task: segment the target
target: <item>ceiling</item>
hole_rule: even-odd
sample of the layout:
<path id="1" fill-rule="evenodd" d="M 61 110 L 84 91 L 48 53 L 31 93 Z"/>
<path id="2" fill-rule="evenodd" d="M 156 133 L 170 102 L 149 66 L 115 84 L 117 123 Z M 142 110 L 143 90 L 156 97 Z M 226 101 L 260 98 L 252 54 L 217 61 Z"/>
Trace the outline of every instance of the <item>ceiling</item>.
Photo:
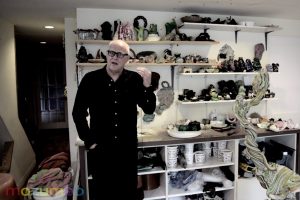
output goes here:
<path id="1" fill-rule="evenodd" d="M 76 17 L 76 8 L 101 8 L 120 9 L 143 10 L 181 12 L 194 13 L 199 14 L 203 13 L 210 14 L 250 16 L 275 18 L 292 19 L 300 20 L 300 14 L 299 10 L 300 4 L 300 0 L 214 0 L 153 0 L 149 1 L 133 0 L 47 0 L 0 0 L 0 17 L 7 21 L 16 25 L 16 34 L 21 37 L 30 38 L 34 38 L 37 40 L 43 40 L 62 41 L 64 29 L 64 17 Z M 43 25 L 54 25 L 56 29 L 50 30 L 45 30 Z"/>

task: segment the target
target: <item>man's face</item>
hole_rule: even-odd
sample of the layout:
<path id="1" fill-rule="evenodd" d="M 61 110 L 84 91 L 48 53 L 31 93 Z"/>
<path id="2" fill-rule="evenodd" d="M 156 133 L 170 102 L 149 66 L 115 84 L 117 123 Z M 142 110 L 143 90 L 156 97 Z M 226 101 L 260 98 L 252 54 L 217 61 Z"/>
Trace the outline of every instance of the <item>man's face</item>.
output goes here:
<path id="1" fill-rule="evenodd" d="M 127 62 L 129 60 L 129 56 L 125 46 L 120 45 L 118 44 L 113 44 L 109 47 L 107 55 L 107 66 L 110 71 L 115 72 L 119 72 L 123 70 L 124 66 Z"/>

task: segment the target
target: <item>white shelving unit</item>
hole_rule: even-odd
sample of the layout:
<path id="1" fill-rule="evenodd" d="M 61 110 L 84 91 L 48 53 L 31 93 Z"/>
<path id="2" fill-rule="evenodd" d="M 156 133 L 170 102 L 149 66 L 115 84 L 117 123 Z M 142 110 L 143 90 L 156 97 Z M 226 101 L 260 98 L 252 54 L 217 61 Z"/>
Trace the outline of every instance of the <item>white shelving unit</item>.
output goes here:
<path id="1" fill-rule="evenodd" d="M 147 171 L 142 171 L 137 174 L 140 175 L 159 174 L 160 178 L 160 185 L 157 189 L 144 191 L 145 200 L 154 200 L 171 199 L 175 197 L 183 197 L 187 195 L 198 194 L 204 193 L 201 191 L 183 191 L 183 189 L 176 189 L 171 187 L 169 183 L 169 172 L 177 172 L 189 170 L 201 170 L 224 166 L 228 166 L 235 175 L 234 183 L 232 187 L 222 188 L 216 188 L 217 191 L 223 191 L 225 195 L 224 200 L 242 200 L 237 194 L 237 190 L 240 190 L 239 186 L 238 171 L 238 145 L 240 141 L 237 139 L 228 140 L 228 148 L 233 151 L 233 155 L 232 162 L 224 163 L 210 157 L 204 165 L 194 164 L 185 168 L 177 166 L 178 167 L 172 169 L 157 167 Z M 259 26 L 248 27 L 237 25 L 202 24 L 200 23 L 183 23 L 182 29 L 199 29 L 221 31 L 234 31 L 237 39 L 237 32 L 249 32 L 264 33 L 267 42 L 267 34 L 281 29 L 277 27 L 257 27 Z M 143 41 L 127 41 L 129 45 L 161 46 L 166 45 L 174 46 L 175 45 L 191 45 L 189 46 L 213 45 L 219 44 L 219 42 L 211 41 L 159 41 L 155 42 Z M 203 67 L 216 65 L 216 63 L 211 62 L 209 63 L 128 63 L 125 67 L 134 67 L 138 66 L 151 67 L 157 67 L 161 68 L 179 66 L 198 66 Z M 186 76 L 192 76 L 194 78 L 205 76 L 205 80 L 209 77 L 215 77 L 219 78 L 225 76 L 244 76 L 257 74 L 257 72 L 230 72 L 226 73 L 181 73 L 177 74 L 177 77 L 190 78 Z M 94 70 L 98 68 L 103 67 L 106 63 L 94 63 L 98 61 L 93 59 L 93 63 L 76 63 L 78 83 L 84 74 L 84 70 Z M 234 103 L 235 100 L 230 100 L 224 101 L 210 101 L 188 102 L 182 102 L 178 101 L 177 106 L 182 105 L 215 104 L 221 104 Z M 98 45 L 106 45 L 111 41 L 99 40 L 77 40 L 77 45 L 84 45 L 96 47 Z M 166 148 L 170 145 L 178 145 L 169 143 L 168 145 L 159 145 L 162 149 L 162 154 L 163 160 L 167 160 Z M 294 136 L 288 137 L 288 141 L 292 140 L 296 141 L 295 136 L 297 134 L 290 134 Z M 277 99 L 275 98 L 268 99 L 264 99 L 264 101 L 269 101 Z M 294 155 L 293 160 L 295 164 L 296 157 Z M 178 81 L 178 91 L 179 89 L 179 79 Z M 138 148 L 146 148 L 144 146 Z M 183 143 L 178 144 L 182 145 L 186 143 Z M 151 147 L 157 147 L 152 145 Z"/>
<path id="2" fill-rule="evenodd" d="M 160 168 L 155 169 L 148 172 L 139 173 L 139 175 L 151 174 L 155 173 L 160 174 L 160 186 L 153 190 L 144 190 L 145 200 L 164 199 L 168 200 L 174 198 L 184 199 L 188 195 L 201 194 L 204 192 L 202 190 L 192 191 L 186 191 L 183 189 L 173 188 L 169 183 L 169 177 L 170 173 L 171 173 L 189 170 L 202 170 L 224 166 L 228 166 L 233 173 L 235 177 L 233 185 L 230 187 L 216 187 L 216 191 L 223 191 L 224 193 L 225 200 L 243 200 L 262 199 L 266 198 L 265 191 L 258 183 L 257 178 L 242 178 L 238 176 L 238 172 L 239 162 L 238 158 L 239 156 L 239 144 L 245 139 L 231 139 L 227 141 L 227 149 L 229 149 L 233 152 L 233 156 L 232 161 L 227 163 L 217 160 L 217 158 L 211 157 L 203 164 L 195 164 L 189 165 L 185 168 L 178 165 L 174 168 L 166 168 L 164 171 Z M 261 140 L 268 142 L 269 140 L 273 140 L 296 150 L 297 146 L 296 145 L 297 133 L 292 133 L 281 135 L 280 134 L 274 135 L 270 135 L 262 137 L 257 137 Z M 184 143 L 176 144 L 160 145 L 164 161 L 167 160 L 167 154 L 166 150 L 168 146 L 178 146 L 186 144 Z M 288 167 L 295 170 L 296 168 L 296 163 L 297 155 L 295 151 L 289 162 Z M 193 144 L 199 144 L 203 142 L 196 142 Z M 245 195 L 246 190 L 249 195 Z M 146 148 L 144 146 L 139 148 Z M 156 146 L 152 146 L 148 148 L 155 147 Z M 190 141 L 185 143 L 191 143 Z"/>
<path id="3" fill-rule="evenodd" d="M 155 174 L 160 174 L 160 186 L 153 190 L 145 190 L 144 192 L 145 200 L 156 199 L 170 199 L 176 197 L 180 197 L 185 198 L 183 197 L 187 195 L 200 194 L 204 192 L 202 190 L 198 191 L 184 191 L 184 189 L 180 189 L 171 187 L 169 180 L 169 173 L 173 173 L 182 171 L 193 170 L 199 170 L 206 169 L 215 168 L 223 166 L 228 166 L 232 170 L 233 174 L 237 166 L 236 147 L 236 140 L 227 140 L 227 149 L 230 149 L 233 153 L 232 162 L 224 162 L 220 161 L 215 157 L 210 157 L 202 164 L 198 164 L 194 163 L 184 168 L 178 164 L 176 168 L 169 168 L 167 166 L 165 170 L 163 170 L 160 167 L 143 172 L 139 172 L 138 175 Z M 226 196 L 235 196 L 235 184 L 230 187 L 226 187 L 216 188 L 216 191 L 224 191 L 224 193 L 230 193 Z M 168 146 L 178 146 L 186 144 L 184 143 L 174 145 L 166 145 L 162 146 L 161 153 L 162 157 L 165 162 L 168 158 L 167 152 L 166 150 Z M 201 142 L 198 142 L 193 145 L 201 144 Z M 139 147 L 142 148 L 152 148 L 150 147 Z"/>

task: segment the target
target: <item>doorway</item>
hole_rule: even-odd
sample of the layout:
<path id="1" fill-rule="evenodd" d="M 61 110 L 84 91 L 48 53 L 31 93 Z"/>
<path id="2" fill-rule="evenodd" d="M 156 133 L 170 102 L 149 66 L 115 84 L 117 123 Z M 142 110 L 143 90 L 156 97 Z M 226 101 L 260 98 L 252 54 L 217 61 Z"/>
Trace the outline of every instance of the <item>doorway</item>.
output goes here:
<path id="1" fill-rule="evenodd" d="M 69 136 L 67 113 L 67 98 L 65 95 L 66 78 L 65 67 L 65 51 L 62 43 L 40 44 L 38 41 L 16 36 L 16 63 L 17 83 L 18 105 L 19 119 L 34 150 L 36 155 L 37 163 L 45 158 L 61 151 L 64 151 L 69 154 Z"/>

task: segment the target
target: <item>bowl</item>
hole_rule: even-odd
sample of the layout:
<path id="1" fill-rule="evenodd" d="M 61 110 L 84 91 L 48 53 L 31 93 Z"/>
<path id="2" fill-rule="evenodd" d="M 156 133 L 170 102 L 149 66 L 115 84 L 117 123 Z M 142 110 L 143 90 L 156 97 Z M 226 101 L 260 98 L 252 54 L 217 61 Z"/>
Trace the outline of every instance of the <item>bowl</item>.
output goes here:
<path id="1" fill-rule="evenodd" d="M 181 21 L 184 22 L 185 22 L 200 23 L 202 19 L 199 15 L 193 15 L 189 16 L 186 16 L 181 18 Z"/>

